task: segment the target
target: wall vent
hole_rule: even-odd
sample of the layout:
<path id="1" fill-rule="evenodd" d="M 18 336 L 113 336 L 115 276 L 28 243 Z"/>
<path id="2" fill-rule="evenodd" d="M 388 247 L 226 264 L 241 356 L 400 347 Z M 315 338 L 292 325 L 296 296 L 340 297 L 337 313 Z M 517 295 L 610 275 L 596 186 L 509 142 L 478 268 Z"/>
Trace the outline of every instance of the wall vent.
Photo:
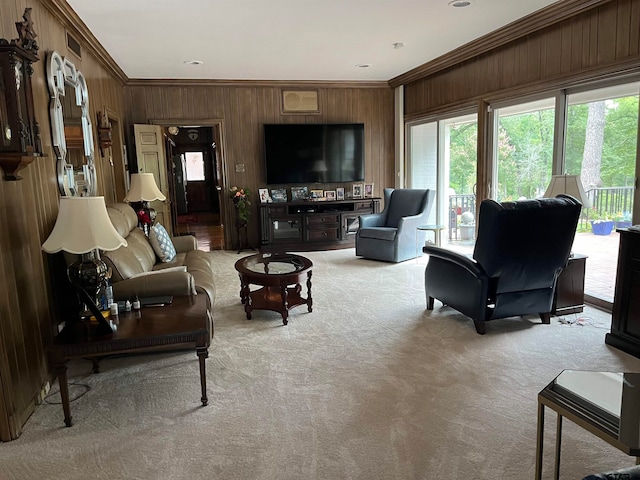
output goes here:
<path id="1" fill-rule="evenodd" d="M 78 58 L 82 58 L 82 55 L 81 46 L 79 42 L 67 32 L 67 45 L 70 51 L 74 53 Z"/>

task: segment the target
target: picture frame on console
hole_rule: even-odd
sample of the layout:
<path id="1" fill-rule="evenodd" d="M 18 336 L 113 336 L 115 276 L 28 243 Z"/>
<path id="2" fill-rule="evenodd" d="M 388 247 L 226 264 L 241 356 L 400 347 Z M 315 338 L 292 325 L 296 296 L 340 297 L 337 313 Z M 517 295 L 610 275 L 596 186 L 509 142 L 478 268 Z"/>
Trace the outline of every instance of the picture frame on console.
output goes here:
<path id="1" fill-rule="evenodd" d="M 308 189 L 305 185 L 300 187 L 291 187 L 291 200 L 292 202 L 305 200 L 308 196 Z"/>
<path id="2" fill-rule="evenodd" d="M 282 202 L 287 202 L 287 193 L 286 189 L 272 189 L 271 192 L 272 201 L 275 203 Z"/>
<path id="3" fill-rule="evenodd" d="M 327 201 L 335 201 L 336 199 L 336 192 L 335 190 L 327 191 L 325 189 L 324 193 L 324 197 L 325 197 Z"/>
<path id="4" fill-rule="evenodd" d="M 352 194 L 353 198 L 362 198 L 363 194 L 363 184 L 354 184 L 352 188 Z"/>
<path id="5" fill-rule="evenodd" d="M 345 198 L 345 189 L 342 187 L 337 187 L 336 190 L 336 200 L 344 200 Z"/>
<path id="6" fill-rule="evenodd" d="M 323 198 L 324 194 L 324 190 L 312 189 L 310 193 L 311 193 L 311 198 L 315 198 L 315 199 L 319 198 Z"/>
<path id="7" fill-rule="evenodd" d="M 264 188 L 259 188 L 258 191 L 259 195 L 260 203 L 268 203 L 270 199 L 268 189 Z"/>
<path id="8" fill-rule="evenodd" d="M 364 184 L 364 198 L 373 198 L 373 190 L 374 184 Z"/>

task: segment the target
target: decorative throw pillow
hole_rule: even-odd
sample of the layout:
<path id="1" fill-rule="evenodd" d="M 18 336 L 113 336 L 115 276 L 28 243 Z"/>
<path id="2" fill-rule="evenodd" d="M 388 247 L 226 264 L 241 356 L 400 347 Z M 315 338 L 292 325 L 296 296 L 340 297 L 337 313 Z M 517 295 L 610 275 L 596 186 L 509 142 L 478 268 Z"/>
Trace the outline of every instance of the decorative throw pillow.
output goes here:
<path id="1" fill-rule="evenodd" d="M 156 254 L 162 262 L 170 262 L 176 257 L 176 251 L 171 239 L 166 230 L 161 224 L 157 223 L 151 227 L 149 235 L 149 241 Z"/>

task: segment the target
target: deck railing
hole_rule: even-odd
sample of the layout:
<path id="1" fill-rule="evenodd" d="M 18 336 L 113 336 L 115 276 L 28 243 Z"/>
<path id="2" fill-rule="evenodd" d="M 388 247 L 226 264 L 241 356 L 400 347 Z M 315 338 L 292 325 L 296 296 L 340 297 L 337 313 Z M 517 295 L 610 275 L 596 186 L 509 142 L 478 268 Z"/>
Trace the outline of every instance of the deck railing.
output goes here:
<path id="1" fill-rule="evenodd" d="M 585 229 L 590 228 L 590 220 L 606 218 L 615 219 L 621 214 L 629 220 L 633 207 L 634 186 L 622 186 L 620 187 L 605 187 L 589 189 L 586 193 L 592 208 L 584 209 L 580 219 L 580 227 Z M 476 199 L 474 194 L 449 195 L 449 220 L 448 231 L 449 241 L 457 241 L 464 240 L 461 235 L 461 214 L 468 211 L 475 215 L 476 207 Z"/>
<path id="2" fill-rule="evenodd" d="M 623 187 L 605 187 L 589 189 L 585 192 L 591 203 L 591 208 L 583 210 L 583 220 L 587 222 L 592 219 L 600 219 L 607 217 L 612 219 L 617 215 L 621 214 L 630 216 L 633 208 L 633 193 L 634 187 L 629 186 Z"/>

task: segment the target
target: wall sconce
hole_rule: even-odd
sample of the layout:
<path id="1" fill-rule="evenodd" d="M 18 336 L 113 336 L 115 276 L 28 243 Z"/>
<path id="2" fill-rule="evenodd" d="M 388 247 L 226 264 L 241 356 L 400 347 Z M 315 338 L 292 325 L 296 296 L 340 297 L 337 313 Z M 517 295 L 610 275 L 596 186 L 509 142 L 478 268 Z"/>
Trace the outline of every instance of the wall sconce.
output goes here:
<path id="1" fill-rule="evenodd" d="M 99 111 L 97 115 L 98 135 L 99 145 L 101 156 L 104 156 L 104 149 L 112 147 L 112 128 L 111 124 L 108 119 L 107 115 L 100 112 Z"/>

